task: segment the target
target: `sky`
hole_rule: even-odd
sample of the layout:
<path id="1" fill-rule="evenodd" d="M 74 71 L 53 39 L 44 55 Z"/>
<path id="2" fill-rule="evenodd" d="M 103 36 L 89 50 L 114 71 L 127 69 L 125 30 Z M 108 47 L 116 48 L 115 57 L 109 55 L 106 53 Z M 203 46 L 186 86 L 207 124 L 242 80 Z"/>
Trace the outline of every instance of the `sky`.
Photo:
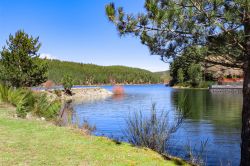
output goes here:
<path id="1" fill-rule="evenodd" d="M 0 45 L 1 49 L 6 44 L 9 34 L 13 34 L 18 30 L 23 30 L 27 33 L 35 37 L 39 36 L 42 46 L 39 52 L 43 57 L 46 56 L 50 58 L 85 63 L 89 63 L 106 66 L 111 65 L 121 65 L 146 69 L 152 71 L 164 71 L 168 69 L 169 65 L 161 61 L 159 56 L 155 55 L 150 55 L 148 48 L 140 43 L 138 38 L 130 36 L 124 37 L 120 37 L 114 25 L 109 22 L 105 14 L 105 5 L 113 1 L 118 6 L 122 6 L 126 12 L 131 13 L 143 12 L 144 0 L 0 0 Z"/>

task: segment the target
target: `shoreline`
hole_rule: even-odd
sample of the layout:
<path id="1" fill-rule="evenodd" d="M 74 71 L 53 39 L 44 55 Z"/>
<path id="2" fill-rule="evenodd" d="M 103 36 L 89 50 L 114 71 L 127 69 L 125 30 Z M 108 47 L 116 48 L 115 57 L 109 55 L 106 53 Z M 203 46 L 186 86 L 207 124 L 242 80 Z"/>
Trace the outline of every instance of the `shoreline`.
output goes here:
<path id="1" fill-rule="evenodd" d="M 72 89 L 78 89 L 75 87 L 95 87 L 110 86 L 128 86 L 132 85 L 130 86 L 136 85 L 134 86 L 147 85 L 167 85 L 163 83 L 156 83 L 148 84 L 150 83 L 146 84 L 146 83 L 144 84 L 101 84 L 85 85 L 74 85 Z M 31 87 L 31 89 L 37 90 L 42 89 L 40 90 L 45 90 L 46 88 L 42 86 L 37 86 L 39 87 Z M 56 85 L 51 88 L 48 88 L 48 90 L 53 90 L 53 88 L 62 88 L 62 85 Z"/>
<path id="2" fill-rule="evenodd" d="M 88 160 L 87 164 L 97 164 L 110 165 L 110 162 L 120 165 L 129 165 L 133 163 L 136 165 L 140 164 L 163 165 L 192 165 L 180 158 L 171 156 L 163 156 L 147 148 L 137 147 L 125 142 L 120 142 L 118 143 L 107 137 L 103 137 L 92 135 L 88 135 L 81 130 L 72 126 L 60 127 L 48 121 L 33 119 L 23 119 L 14 117 L 15 112 L 15 108 L 7 105 L 5 106 L 0 103 L 0 120 L 2 124 L 2 130 L 1 139 L 5 140 L 5 144 L 0 145 L 0 152 L 4 155 L 8 155 L 9 157 L 2 160 L 0 158 L 1 163 L 5 163 L 5 165 L 16 165 L 29 162 L 32 165 L 59 165 L 63 163 L 66 165 L 80 165 Z M 22 156 L 29 156 L 31 150 L 33 153 L 33 157 L 28 158 Z M 9 153 L 12 148 L 15 153 Z M 31 129 L 34 134 L 29 134 Z M 13 147 L 13 143 L 19 145 Z M 19 144 L 21 140 L 22 144 Z"/>
<path id="3" fill-rule="evenodd" d="M 171 87 L 171 88 L 179 90 L 177 89 L 184 89 L 197 90 L 209 90 L 209 88 L 200 88 L 186 87 L 175 86 Z"/>
<path id="4" fill-rule="evenodd" d="M 93 87 L 89 88 L 72 88 L 72 96 L 65 94 L 63 90 L 43 90 L 38 92 L 47 94 L 49 99 L 53 101 L 54 100 L 59 100 L 63 102 L 71 101 L 75 104 L 89 102 L 97 100 L 102 100 L 112 96 L 113 94 L 113 92 L 112 92 L 100 87 Z"/>

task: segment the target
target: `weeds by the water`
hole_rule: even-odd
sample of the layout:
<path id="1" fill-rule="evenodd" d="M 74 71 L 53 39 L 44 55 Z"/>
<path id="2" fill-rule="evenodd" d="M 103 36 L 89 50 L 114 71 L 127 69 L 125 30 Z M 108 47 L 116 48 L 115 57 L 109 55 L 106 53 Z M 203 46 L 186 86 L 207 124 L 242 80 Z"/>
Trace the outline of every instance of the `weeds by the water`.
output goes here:
<path id="1" fill-rule="evenodd" d="M 208 139 L 204 141 L 202 141 L 201 140 L 200 145 L 198 149 L 196 144 L 192 146 L 190 142 L 187 146 L 186 144 L 187 156 L 187 157 L 192 164 L 200 166 L 204 166 L 206 162 L 204 161 L 204 157 L 206 154 L 206 149 L 208 141 Z"/>
<path id="2" fill-rule="evenodd" d="M 94 125 L 92 125 L 86 120 L 85 119 L 81 127 L 81 130 L 87 134 L 90 134 L 96 130 L 96 126 Z"/>
<path id="3" fill-rule="evenodd" d="M 129 142 L 133 144 L 133 145 L 145 147 L 152 149 L 156 151 L 161 154 L 165 154 L 167 146 L 170 138 L 179 128 L 182 123 L 183 119 L 183 114 L 179 114 L 175 119 L 170 122 L 170 117 L 168 112 L 164 111 L 160 112 L 157 113 L 156 106 L 156 104 L 152 104 L 151 113 L 149 117 L 144 117 L 142 111 L 136 112 L 133 113 L 131 117 L 131 114 L 126 121 L 127 127 L 125 130 L 125 134 Z"/>

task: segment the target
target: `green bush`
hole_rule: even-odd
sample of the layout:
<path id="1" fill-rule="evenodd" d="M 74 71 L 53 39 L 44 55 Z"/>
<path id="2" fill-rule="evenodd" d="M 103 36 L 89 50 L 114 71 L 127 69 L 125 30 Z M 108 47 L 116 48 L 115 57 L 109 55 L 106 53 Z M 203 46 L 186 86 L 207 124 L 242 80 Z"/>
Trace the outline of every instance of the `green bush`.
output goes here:
<path id="1" fill-rule="evenodd" d="M 202 79 L 202 73 L 200 64 L 191 64 L 189 68 L 188 69 L 188 73 L 190 80 L 190 82 L 194 88 L 195 87 L 198 86 Z"/>
<path id="2" fill-rule="evenodd" d="M 9 91 L 8 87 L 1 84 L 0 85 L 0 102 L 8 102 L 8 89 Z"/>
<path id="3" fill-rule="evenodd" d="M 204 81 L 200 82 L 200 83 L 198 87 L 199 88 L 208 88 L 215 83 L 212 81 Z"/>
<path id="4" fill-rule="evenodd" d="M 47 95 L 45 94 L 37 94 L 36 99 L 36 101 L 34 109 L 34 113 L 40 117 L 43 117 L 50 120 L 55 118 L 57 116 L 61 106 L 61 103 L 58 101 L 48 101 Z"/>
<path id="5" fill-rule="evenodd" d="M 178 83 L 183 83 L 184 81 L 184 74 L 182 68 L 179 68 L 177 72 L 177 75 Z"/>
<path id="6" fill-rule="evenodd" d="M 28 112 L 32 112 L 32 111 L 34 107 L 35 102 L 35 98 L 33 94 L 30 90 L 25 91 L 27 92 L 23 91 L 23 93 L 20 93 L 21 97 L 21 100 L 19 100 L 16 106 L 17 107 L 16 111 L 18 116 L 23 118 L 26 117 L 26 116 Z M 17 92 L 17 90 L 13 90 L 16 92 Z"/>
<path id="7" fill-rule="evenodd" d="M 66 76 L 65 74 L 62 80 L 62 84 L 65 91 L 65 93 L 69 94 L 70 96 L 71 94 L 71 89 L 73 86 L 73 80 L 71 76 L 66 74 Z"/>
<path id="8" fill-rule="evenodd" d="M 9 103 L 16 107 L 16 112 L 18 117 L 22 117 L 22 118 L 26 117 L 27 113 L 31 112 L 40 117 L 43 117 L 47 119 L 52 119 L 56 117 L 61 106 L 60 102 L 56 101 L 49 101 L 46 94 L 35 94 L 30 90 L 21 88 L 19 89 L 13 89 L 15 88 L 5 86 L 0 84 L 0 101 L 3 102 Z"/>

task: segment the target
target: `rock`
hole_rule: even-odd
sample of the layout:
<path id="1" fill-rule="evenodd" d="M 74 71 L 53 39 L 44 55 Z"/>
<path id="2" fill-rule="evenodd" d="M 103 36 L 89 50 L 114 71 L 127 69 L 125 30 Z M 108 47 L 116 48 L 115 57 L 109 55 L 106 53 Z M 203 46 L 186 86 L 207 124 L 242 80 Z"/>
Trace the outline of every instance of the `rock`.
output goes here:
<path id="1" fill-rule="evenodd" d="M 43 121 L 47 120 L 43 117 L 41 117 L 41 120 Z"/>
<path id="2" fill-rule="evenodd" d="M 83 102 L 87 100 L 100 99 L 102 99 L 113 95 L 113 93 L 105 89 L 101 88 L 75 88 L 77 89 L 72 89 L 72 96 L 69 96 L 65 94 L 62 95 L 62 100 L 68 100 L 77 101 L 81 101 Z"/>

